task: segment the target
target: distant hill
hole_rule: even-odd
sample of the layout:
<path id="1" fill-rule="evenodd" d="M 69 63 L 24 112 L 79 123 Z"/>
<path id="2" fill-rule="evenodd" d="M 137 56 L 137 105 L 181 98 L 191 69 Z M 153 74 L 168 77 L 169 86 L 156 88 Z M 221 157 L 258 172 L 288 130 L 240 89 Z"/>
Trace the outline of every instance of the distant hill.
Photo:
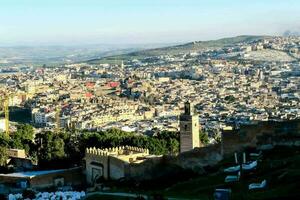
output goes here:
<path id="1" fill-rule="evenodd" d="M 169 54 L 173 55 L 183 53 L 188 53 L 194 51 L 198 51 L 208 49 L 213 49 L 222 48 L 227 46 L 231 46 L 240 43 L 245 42 L 249 42 L 269 37 L 270 36 L 258 36 L 242 35 L 244 36 L 239 36 L 235 37 L 218 39 L 218 40 L 201 41 L 197 41 L 180 45 L 173 46 L 160 48 L 151 49 L 132 52 L 130 53 L 113 56 L 104 57 L 99 59 L 88 60 L 87 62 L 91 64 L 106 63 L 119 63 L 123 60 L 136 59 L 144 58 L 145 57 L 162 55 Z"/>
<path id="2" fill-rule="evenodd" d="M 85 45 L 72 45 L 66 46 L 62 45 L 29 46 L 0 46 L 0 66 L 25 65 L 35 65 L 40 66 L 44 64 L 51 65 L 60 65 L 64 63 L 71 63 L 94 59 L 98 59 L 104 57 L 108 57 L 114 55 L 126 54 L 132 52 L 148 49 L 152 48 L 151 49 L 160 47 L 167 46 L 167 44 L 89 44 Z"/>

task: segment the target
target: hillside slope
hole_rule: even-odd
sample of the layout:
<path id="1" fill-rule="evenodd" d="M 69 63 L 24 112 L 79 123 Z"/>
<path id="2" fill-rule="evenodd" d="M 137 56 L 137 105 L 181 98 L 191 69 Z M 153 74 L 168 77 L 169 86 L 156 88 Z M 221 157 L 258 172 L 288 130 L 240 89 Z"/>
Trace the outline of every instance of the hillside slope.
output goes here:
<path id="1" fill-rule="evenodd" d="M 212 173 L 205 176 L 199 176 L 187 181 L 176 184 L 162 192 L 167 196 L 187 198 L 211 199 L 215 188 L 231 188 L 232 192 L 232 199 L 249 199 L 253 200 L 272 199 L 299 199 L 300 193 L 298 189 L 300 185 L 300 179 L 299 181 L 300 174 L 299 165 L 300 163 L 299 148 L 278 147 L 274 149 L 263 153 L 263 157 L 259 160 L 259 164 L 257 168 L 254 172 L 244 175 L 238 183 L 224 183 L 225 173 Z M 251 183 L 261 182 L 263 180 L 267 180 L 267 188 L 260 190 L 249 191 L 247 186 Z M 230 166 L 228 160 L 224 160 L 219 164 L 220 170 L 225 166 Z M 233 157 L 231 162 L 233 162 Z"/>
<path id="2" fill-rule="evenodd" d="M 192 51 L 199 51 L 203 50 L 210 49 L 222 48 L 228 46 L 232 46 L 239 43 L 245 42 L 249 42 L 269 37 L 270 36 L 256 36 L 242 35 L 244 36 L 239 36 L 235 37 L 218 39 L 219 40 L 199 41 L 174 46 L 159 48 L 138 51 L 126 54 L 117 55 L 115 56 L 104 57 L 99 59 L 95 59 L 87 61 L 87 63 L 93 64 L 104 63 L 120 63 L 122 60 L 139 59 L 151 56 L 157 56 L 162 55 L 169 54 L 173 55 L 183 53 L 188 53 Z"/>

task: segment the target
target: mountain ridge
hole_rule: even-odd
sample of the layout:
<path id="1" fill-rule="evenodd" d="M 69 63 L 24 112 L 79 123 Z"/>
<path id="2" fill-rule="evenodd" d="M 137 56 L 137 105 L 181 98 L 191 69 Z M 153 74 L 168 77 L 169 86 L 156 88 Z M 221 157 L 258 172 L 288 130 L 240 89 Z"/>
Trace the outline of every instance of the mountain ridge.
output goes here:
<path id="1" fill-rule="evenodd" d="M 141 50 L 124 54 L 117 55 L 104 57 L 97 59 L 87 60 L 86 62 L 90 64 L 105 63 L 119 63 L 123 60 L 138 59 L 147 57 L 164 55 L 168 54 L 172 55 L 184 53 L 188 53 L 192 51 L 199 51 L 207 49 L 213 49 L 222 48 L 228 46 L 232 46 L 244 42 L 248 42 L 266 38 L 270 38 L 271 36 L 246 35 L 245 35 L 241 35 L 239 36 L 223 38 L 215 40 L 199 41 L 190 42 L 173 46 Z"/>

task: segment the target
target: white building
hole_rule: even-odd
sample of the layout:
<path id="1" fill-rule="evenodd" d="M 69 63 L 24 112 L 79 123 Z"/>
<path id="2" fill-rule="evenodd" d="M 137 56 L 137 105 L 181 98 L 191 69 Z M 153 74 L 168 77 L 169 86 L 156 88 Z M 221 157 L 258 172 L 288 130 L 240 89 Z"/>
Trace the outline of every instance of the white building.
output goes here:
<path id="1" fill-rule="evenodd" d="M 5 132 L 6 130 L 5 118 L 1 118 L 0 121 L 0 132 Z"/>
<path id="2" fill-rule="evenodd" d="M 55 117 L 55 112 L 45 113 L 47 112 L 39 111 L 35 111 L 37 112 L 33 113 L 33 119 L 34 123 L 40 125 L 44 125 L 48 123 L 50 119 Z"/>

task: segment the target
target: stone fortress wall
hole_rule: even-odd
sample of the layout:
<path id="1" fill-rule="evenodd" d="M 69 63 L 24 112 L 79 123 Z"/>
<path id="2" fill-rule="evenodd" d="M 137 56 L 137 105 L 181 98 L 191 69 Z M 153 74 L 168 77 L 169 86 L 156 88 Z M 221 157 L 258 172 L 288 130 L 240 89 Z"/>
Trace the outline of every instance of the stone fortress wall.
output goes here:
<path id="1" fill-rule="evenodd" d="M 270 147 L 278 145 L 281 146 L 299 146 L 300 142 L 300 120 L 294 120 L 292 121 L 282 121 L 284 122 L 268 121 L 258 122 L 254 124 L 248 125 L 244 125 L 237 129 L 227 131 L 223 131 L 222 136 L 222 150 L 224 154 L 230 154 L 236 151 L 239 151 L 246 147 L 259 148 L 264 148 L 266 145 Z"/>
<path id="2" fill-rule="evenodd" d="M 117 179 L 124 178 L 130 175 L 131 170 L 130 169 L 130 163 L 140 163 L 145 161 L 149 155 L 149 150 L 141 148 L 129 146 L 122 146 L 120 147 L 109 148 L 103 149 L 95 148 L 87 148 L 86 151 L 85 161 L 86 163 L 86 171 L 87 183 L 92 184 L 99 178 L 110 179 Z"/>
<path id="3" fill-rule="evenodd" d="M 213 144 L 205 147 L 195 148 L 193 150 L 181 153 L 176 156 L 167 155 L 161 156 L 150 155 L 149 150 L 135 147 L 119 147 L 106 149 L 86 148 L 86 158 L 87 180 L 90 184 L 97 173 L 92 171 L 99 169 L 104 179 L 115 179 L 126 178 L 140 180 L 149 180 L 165 176 L 179 174 L 185 170 L 191 170 L 200 174 L 205 173 L 204 167 L 208 166 L 212 166 L 218 163 L 225 155 L 230 155 L 234 152 L 243 151 L 243 149 L 248 147 L 259 148 L 266 144 L 275 145 L 282 145 L 284 140 L 284 145 L 300 145 L 299 137 L 300 135 L 300 121 L 291 121 L 287 122 L 259 122 L 255 124 L 241 126 L 237 129 L 223 131 L 221 144 Z"/>

